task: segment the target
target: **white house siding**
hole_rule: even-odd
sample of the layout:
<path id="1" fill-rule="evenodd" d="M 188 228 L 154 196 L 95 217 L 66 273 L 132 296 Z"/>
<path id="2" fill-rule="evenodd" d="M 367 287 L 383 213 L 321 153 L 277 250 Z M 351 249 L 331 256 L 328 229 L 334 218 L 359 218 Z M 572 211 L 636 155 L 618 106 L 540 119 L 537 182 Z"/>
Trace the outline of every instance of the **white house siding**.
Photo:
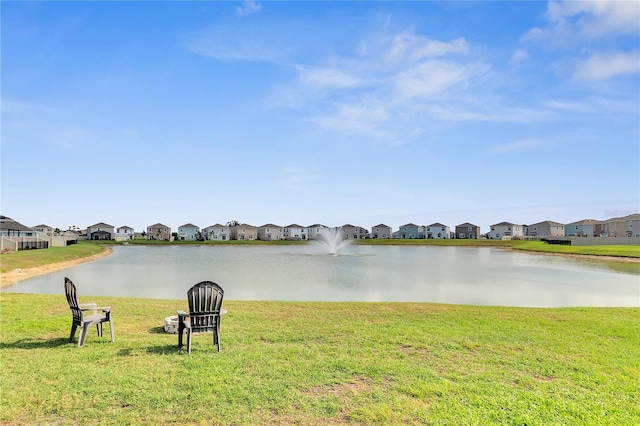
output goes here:
<path id="1" fill-rule="evenodd" d="M 207 227 L 203 229 L 203 235 L 206 240 L 226 241 L 231 239 L 231 234 L 230 227 L 225 226 L 218 224 L 219 225 L 214 225 Z"/>
<path id="2" fill-rule="evenodd" d="M 392 231 L 391 227 L 382 224 L 377 226 L 372 227 L 371 238 L 376 239 L 387 239 L 392 238 Z"/>
<path id="3" fill-rule="evenodd" d="M 306 228 L 299 225 L 290 225 L 284 228 L 284 238 L 288 239 L 297 240 L 307 240 L 308 236 L 306 230 Z"/>
<path id="4" fill-rule="evenodd" d="M 327 229 L 326 225 L 316 224 L 310 226 L 306 228 L 307 234 L 309 239 L 312 240 L 318 239 L 319 237 L 320 231 L 321 233 L 323 229 Z"/>
<path id="5" fill-rule="evenodd" d="M 490 229 L 489 236 L 490 239 L 500 239 L 504 237 L 523 236 L 523 225 L 518 225 L 510 223 L 504 222 L 503 223 L 492 225 Z"/>
<path id="6" fill-rule="evenodd" d="M 450 228 L 447 226 L 439 223 L 435 223 L 425 227 L 424 234 L 427 239 L 448 239 L 450 236 Z"/>
<path id="7" fill-rule="evenodd" d="M 135 234 L 134 229 L 126 226 L 122 227 L 120 227 L 116 229 L 115 240 L 118 241 L 125 241 L 132 240 L 135 238 Z"/>

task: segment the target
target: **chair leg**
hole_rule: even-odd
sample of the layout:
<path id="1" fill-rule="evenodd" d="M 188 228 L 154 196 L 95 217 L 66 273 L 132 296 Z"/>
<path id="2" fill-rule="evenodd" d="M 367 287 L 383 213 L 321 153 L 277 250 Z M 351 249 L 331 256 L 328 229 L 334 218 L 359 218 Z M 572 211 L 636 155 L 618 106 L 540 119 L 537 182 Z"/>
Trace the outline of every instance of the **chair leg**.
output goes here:
<path id="1" fill-rule="evenodd" d="M 74 336 L 77 328 L 77 324 L 73 323 L 71 329 L 69 341 L 69 343 L 73 343 L 74 339 Z"/>
<path id="2" fill-rule="evenodd" d="M 187 353 L 190 354 L 191 348 L 191 337 L 192 339 L 191 333 L 191 329 L 187 329 Z"/>
<path id="3" fill-rule="evenodd" d="M 220 350 L 220 342 L 219 331 L 219 327 L 216 327 L 214 330 L 213 335 L 214 333 L 214 343 L 217 347 L 218 353 Z"/>
<path id="4" fill-rule="evenodd" d="M 110 327 L 111 341 L 112 343 L 115 342 L 114 326 L 112 318 L 110 316 L 109 323 Z"/>
<path id="5" fill-rule="evenodd" d="M 81 347 L 84 345 L 88 332 L 88 328 L 90 327 L 91 323 L 88 322 L 88 323 L 83 324 L 81 331 L 80 337 L 78 342 L 78 346 Z"/>
<path id="6" fill-rule="evenodd" d="M 98 337 L 102 337 L 103 333 L 103 330 L 102 323 L 100 323 L 96 324 L 96 325 Z"/>

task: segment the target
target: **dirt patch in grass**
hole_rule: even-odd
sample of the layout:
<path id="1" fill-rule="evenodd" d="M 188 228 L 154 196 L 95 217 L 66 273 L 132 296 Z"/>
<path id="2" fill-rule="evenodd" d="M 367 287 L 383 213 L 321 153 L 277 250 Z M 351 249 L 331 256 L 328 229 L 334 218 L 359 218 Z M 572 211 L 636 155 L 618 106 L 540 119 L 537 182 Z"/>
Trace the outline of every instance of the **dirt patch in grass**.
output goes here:
<path id="1" fill-rule="evenodd" d="M 48 264 L 32 268 L 18 269 L 0 274 L 0 288 L 8 287 L 22 280 L 33 277 L 49 273 L 71 267 L 87 262 L 99 259 L 107 256 L 111 254 L 113 250 L 107 246 L 104 251 L 91 256 L 57 263 Z"/>
<path id="2" fill-rule="evenodd" d="M 300 392 L 304 395 L 316 398 L 321 398 L 329 396 L 334 396 L 340 398 L 347 396 L 355 396 L 365 392 L 369 392 L 373 390 L 372 384 L 362 378 L 357 378 L 355 381 L 333 385 L 329 387 L 318 386 Z"/>

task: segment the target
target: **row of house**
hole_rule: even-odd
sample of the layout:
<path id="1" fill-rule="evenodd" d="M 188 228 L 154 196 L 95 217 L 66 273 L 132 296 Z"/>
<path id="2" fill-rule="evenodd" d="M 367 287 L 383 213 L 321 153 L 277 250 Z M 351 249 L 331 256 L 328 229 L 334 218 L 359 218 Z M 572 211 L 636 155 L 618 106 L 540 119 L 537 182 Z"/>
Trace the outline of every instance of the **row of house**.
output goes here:
<path id="1" fill-rule="evenodd" d="M 161 223 L 148 226 L 144 232 L 136 233 L 132 227 L 126 226 L 116 227 L 102 222 L 89 226 L 84 232 L 79 229 L 60 231 L 44 224 L 28 227 L 4 216 L 0 216 L 0 237 L 11 239 L 15 237 L 31 238 L 35 241 L 47 240 L 53 245 L 62 245 L 71 243 L 79 239 L 124 241 L 132 240 L 138 236 L 143 236 L 150 240 L 183 241 L 212 240 L 313 240 L 318 238 L 320 232 L 328 227 L 321 224 L 306 226 L 292 224 L 285 227 L 270 223 L 260 226 L 255 226 L 244 223 L 222 225 L 218 223 L 202 228 L 190 223 L 179 226 L 176 233 L 170 227 Z M 518 237 L 561 237 L 565 236 L 578 237 L 592 236 L 617 237 L 640 237 L 640 213 L 601 221 L 590 219 L 564 224 L 552 221 L 545 221 L 528 225 L 522 225 L 509 222 L 502 222 L 492 225 L 486 234 L 482 234 L 479 226 L 466 222 L 456 226 L 452 233 L 449 226 L 437 222 L 427 226 L 410 223 L 400 226 L 395 233 L 389 225 L 381 224 L 372 227 L 370 231 L 362 227 L 349 224 L 339 227 L 344 239 L 361 239 L 365 238 L 380 239 L 396 238 L 401 239 L 476 239 L 480 238 L 499 239 Z"/>
<path id="2" fill-rule="evenodd" d="M 502 222 L 490 226 L 490 231 L 483 235 L 479 226 L 466 222 L 456 226 L 452 233 L 449 226 L 439 223 L 424 226 L 410 223 L 401 226 L 395 233 L 389 225 L 381 224 L 372 227 L 370 231 L 362 227 L 349 224 L 343 225 L 340 229 L 345 239 L 360 239 L 364 238 L 383 239 L 388 238 L 411 239 L 476 239 L 480 238 L 499 239 L 514 237 L 600 236 L 619 237 L 640 237 L 640 213 L 628 216 L 601 221 L 590 219 L 564 224 L 552 221 L 544 221 L 528 225 L 521 225 L 508 222 Z M 320 224 L 305 226 L 293 224 L 284 227 L 270 223 L 260 226 L 255 226 L 244 223 L 231 226 L 218 223 L 201 229 L 196 225 L 188 223 L 178 227 L 178 232 L 174 233 L 170 227 L 161 223 L 147 226 L 146 238 L 150 240 L 223 240 L 312 240 L 318 238 L 318 233 L 327 226 Z M 125 226 L 114 229 L 109 225 L 101 223 L 88 227 L 87 234 L 88 239 L 101 239 L 113 235 L 111 239 L 120 240 L 133 239 L 135 234 L 132 228 Z"/>

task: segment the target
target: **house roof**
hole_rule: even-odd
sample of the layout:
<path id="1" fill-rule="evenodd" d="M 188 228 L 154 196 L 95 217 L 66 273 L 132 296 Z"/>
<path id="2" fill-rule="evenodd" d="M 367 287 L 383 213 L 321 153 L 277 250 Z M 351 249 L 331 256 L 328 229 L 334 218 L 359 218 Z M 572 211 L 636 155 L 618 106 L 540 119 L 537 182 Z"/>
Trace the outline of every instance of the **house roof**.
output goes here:
<path id="1" fill-rule="evenodd" d="M 602 221 L 603 223 L 618 222 L 624 222 L 632 220 L 640 220 L 640 214 L 633 214 L 621 217 L 616 217 L 608 219 L 609 220 Z"/>
<path id="2" fill-rule="evenodd" d="M 373 226 L 373 228 L 378 227 L 385 227 L 390 228 L 390 226 L 383 224 L 380 224 Z"/>
<path id="3" fill-rule="evenodd" d="M 286 228 L 291 228 L 295 227 L 300 228 L 304 228 L 304 227 L 298 224 L 291 224 L 285 227 Z"/>
<path id="4" fill-rule="evenodd" d="M 468 226 L 475 227 L 479 227 L 476 225 L 472 224 L 468 222 L 458 225 L 455 226 L 457 227 L 470 227 Z"/>
<path id="5" fill-rule="evenodd" d="M 597 220 L 591 219 L 585 219 L 583 220 L 578 221 L 570 223 L 566 224 L 568 225 L 582 225 L 595 224 L 602 223 L 602 222 Z"/>
<path id="6" fill-rule="evenodd" d="M 261 226 L 260 227 L 260 228 L 269 227 L 282 228 L 281 226 L 271 223 L 267 223 L 269 224 L 265 224 Z"/>
<path id="7" fill-rule="evenodd" d="M 26 226 L 12 219 L 5 216 L 0 216 L 0 230 L 4 230 L 25 231 L 33 231 L 33 229 Z"/>
<path id="8" fill-rule="evenodd" d="M 122 226 L 117 228 L 118 230 L 123 229 L 129 229 L 133 230 L 134 229 L 130 227 L 125 225 L 126 226 Z"/>
<path id="9" fill-rule="evenodd" d="M 523 226 L 521 225 L 517 225 L 510 222 L 503 222 L 499 223 L 490 226 Z"/>
<path id="10" fill-rule="evenodd" d="M 216 227 L 220 227 L 224 228 L 225 227 L 229 228 L 229 226 L 223 225 L 219 223 L 215 223 L 217 224 L 211 225 L 210 226 L 203 228 L 206 229 Z"/>
<path id="11" fill-rule="evenodd" d="M 529 227 L 534 226 L 541 225 L 560 226 L 564 226 L 564 224 L 552 221 L 546 220 L 548 221 L 544 221 L 528 225 Z"/>
<path id="12" fill-rule="evenodd" d="M 148 226 L 148 228 L 156 228 L 158 227 L 171 228 L 161 223 L 156 223 L 156 224 Z"/>
<path id="13" fill-rule="evenodd" d="M 413 224 L 415 223 L 407 223 L 407 224 L 400 226 L 403 227 L 417 227 L 418 225 Z"/>
<path id="14" fill-rule="evenodd" d="M 189 228 L 197 228 L 199 227 L 195 225 L 190 223 L 186 223 L 188 224 L 184 224 L 179 227 L 184 228 L 186 227 Z"/>
<path id="15" fill-rule="evenodd" d="M 446 227 L 448 226 L 440 223 L 434 223 L 427 226 L 435 226 Z"/>
<path id="16" fill-rule="evenodd" d="M 105 223 L 103 222 L 101 222 L 90 226 L 89 228 L 98 227 L 109 227 L 113 228 L 113 226 Z"/>
<path id="17" fill-rule="evenodd" d="M 33 229 L 38 228 L 51 228 L 53 227 L 43 224 L 39 224 L 41 225 L 37 225 L 32 227 Z"/>

